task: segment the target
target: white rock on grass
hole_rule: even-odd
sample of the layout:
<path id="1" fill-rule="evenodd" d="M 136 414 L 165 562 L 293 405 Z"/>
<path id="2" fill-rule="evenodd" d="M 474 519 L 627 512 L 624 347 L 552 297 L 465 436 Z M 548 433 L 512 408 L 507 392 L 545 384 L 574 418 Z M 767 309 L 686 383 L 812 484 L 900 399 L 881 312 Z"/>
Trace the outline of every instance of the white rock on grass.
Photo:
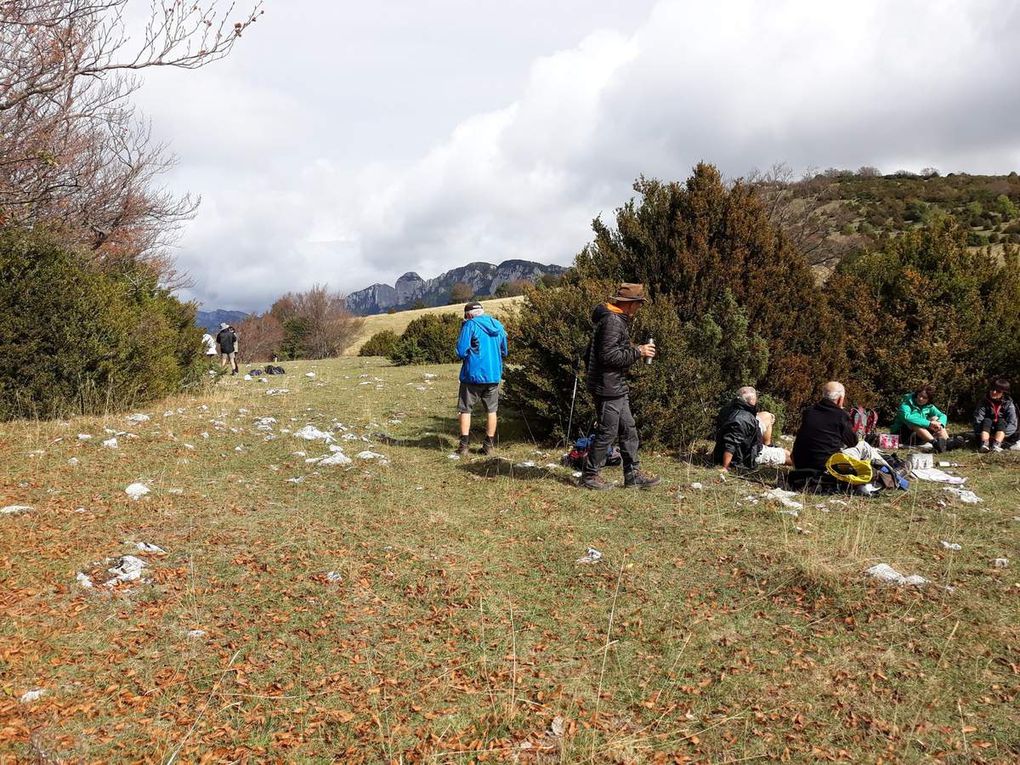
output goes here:
<path id="1" fill-rule="evenodd" d="M 80 465 L 80 460 L 75 457 L 71 457 L 67 462 L 68 465 L 73 467 L 78 465 L 79 463 Z"/>
<path id="2" fill-rule="evenodd" d="M 281 388 L 270 388 L 266 390 L 266 395 L 283 395 L 289 393 L 289 389 Z M 260 382 L 267 382 L 264 378 Z"/>
<path id="3" fill-rule="evenodd" d="M 150 416 L 148 414 L 140 413 L 133 413 L 125 418 L 130 422 L 135 423 L 139 423 L 146 422 L 150 420 Z"/>
<path id="4" fill-rule="evenodd" d="M 91 434 L 83 433 L 79 433 L 77 437 L 79 441 L 84 441 L 92 439 L 93 436 Z"/>
<path id="5" fill-rule="evenodd" d="M 150 493 L 150 489 L 142 483 L 133 483 L 126 487 L 125 492 L 132 500 L 137 500 Z"/>
<path id="6" fill-rule="evenodd" d="M 294 431 L 293 436 L 302 439 L 312 441 L 322 440 L 326 443 L 332 443 L 334 439 L 332 435 L 323 431 L 312 425 L 307 425 L 295 432 Z"/>
<path id="7" fill-rule="evenodd" d="M 371 450 L 364 450 L 356 455 L 357 459 L 368 460 L 384 460 L 386 459 L 384 455 L 370 451 Z"/>
<path id="8" fill-rule="evenodd" d="M 135 545 L 136 549 L 142 552 L 163 554 L 167 553 L 164 549 L 154 544 L 143 542 L 137 542 Z"/>
<path id="9" fill-rule="evenodd" d="M 941 540 L 941 546 L 945 549 L 951 551 L 957 552 L 962 550 L 962 546 L 960 544 L 954 543 L 945 540 Z"/>
<path id="10" fill-rule="evenodd" d="M 348 466 L 352 464 L 352 460 L 340 451 L 338 451 L 317 461 L 316 464 L 323 466 Z"/>
<path id="11" fill-rule="evenodd" d="M 929 583 L 927 579 L 918 575 L 913 575 L 905 576 L 887 564 L 881 563 L 868 568 L 864 573 L 871 577 L 887 583 L 905 586 L 923 586 Z"/>
<path id="12" fill-rule="evenodd" d="M 26 704 L 34 702 L 40 699 L 46 692 L 46 690 L 41 688 L 37 688 L 24 692 L 19 698 L 19 703 Z"/>
<path id="13" fill-rule="evenodd" d="M 999 558 L 992 559 L 992 567 L 997 568 L 1003 569 L 1009 567 L 1009 559 L 1004 557 Z"/>
<path id="14" fill-rule="evenodd" d="M 304 374 L 308 378 L 313 379 L 316 377 L 316 373 L 311 371 Z"/>
<path id="15" fill-rule="evenodd" d="M 944 488 L 944 491 L 955 496 L 965 504 L 975 505 L 984 501 L 972 490 L 961 489 L 953 486 L 949 486 Z"/>
<path id="16" fill-rule="evenodd" d="M 803 510 L 803 504 L 792 498 L 798 495 L 794 492 L 779 488 L 775 488 L 761 495 L 764 499 L 777 501 L 785 507 L 796 510 Z"/>
<path id="17" fill-rule="evenodd" d="M 117 449 L 118 447 L 118 440 L 115 436 L 103 441 L 102 442 L 102 446 L 106 448 Z"/>
<path id="18" fill-rule="evenodd" d="M 31 506 L 25 505 L 11 505 L 0 508 L 0 515 L 17 515 L 31 512 L 35 509 Z"/>
<path id="19" fill-rule="evenodd" d="M 331 571 L 326 574 L 327 581 L 332 582 L 338 582 L 342 581 L 342 575 L 335 571 Z"/>
<path id="20" fill-rule="evenodd" d="M 91 578 L 82 572 L 78 572 L 76 576 L 76 580 L 83 588 L 90 589 L 94 586 Z"/>
<path id="21" fill-rule="evenodd" d="M 106 583 L 108 587 L 112 587 L 119 582 L 126 582 L 139 580 L 146 566 L 145 562 L 139 558 L 129 555 L 125 555 L 118 559 L 118 565 L 107 570 L 115 576 Z"/>
<path id="22" fill-rule="evenodd" d="M 584 555 L 575 561 L 575 563 L 585 565 L 597 563 L 603 559 L 603 554 L 595 548 L 589 547 Z"/>
<path id="23" fill-rule="evenodd" d="M 187 636 L 192 639 L 199 639 L 205 637 L 207 633 L 205 630 L 198 629 L 188 630 Z"/>

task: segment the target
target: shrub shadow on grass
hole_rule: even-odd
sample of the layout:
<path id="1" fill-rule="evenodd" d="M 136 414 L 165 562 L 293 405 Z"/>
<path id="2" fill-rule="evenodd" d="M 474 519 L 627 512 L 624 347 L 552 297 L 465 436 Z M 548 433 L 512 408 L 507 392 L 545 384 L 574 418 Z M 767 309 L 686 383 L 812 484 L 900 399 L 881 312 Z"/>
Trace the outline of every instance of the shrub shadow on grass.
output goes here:
<path id="1" fill-rule="evenodd" d="M 551 480 L 576 488 L 577 484 L 571 476 L 560 470 L 538 466 L 519 466 L 506 459 L 497 457 L 493 457 L 486 459 L 459 463 L 458 468 L 477 476 L 485 478 L 507 477 L 517 480 Z"/>

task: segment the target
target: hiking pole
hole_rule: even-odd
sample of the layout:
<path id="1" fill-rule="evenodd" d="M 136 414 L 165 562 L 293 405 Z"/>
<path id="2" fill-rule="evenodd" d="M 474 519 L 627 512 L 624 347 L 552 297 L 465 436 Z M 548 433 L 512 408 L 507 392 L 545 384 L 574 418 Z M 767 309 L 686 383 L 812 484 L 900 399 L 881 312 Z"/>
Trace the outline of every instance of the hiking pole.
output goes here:
<path id="1" fill-rule="evenodd" d="M 571 399 L 570 412 L 568 420 L 568 428 L 566 434 L 566 444 L 569 449 L 570 443 L 570 435 L 572 428 L 572 421 L 578 384 L 579 372 L 579 367 L 576 361 L 575 363 L 575 376 L 572 395 Z"/>

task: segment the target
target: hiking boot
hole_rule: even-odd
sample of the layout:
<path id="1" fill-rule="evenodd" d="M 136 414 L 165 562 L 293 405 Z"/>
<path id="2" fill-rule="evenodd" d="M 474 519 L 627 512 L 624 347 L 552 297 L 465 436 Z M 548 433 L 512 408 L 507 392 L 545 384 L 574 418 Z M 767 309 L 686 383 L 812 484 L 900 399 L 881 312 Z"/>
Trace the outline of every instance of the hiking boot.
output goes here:
<path id="1" fill-rule="evenodd" d="M 487 437 L 483 442 L 481 449 L 481 453 L 485 456 L 490 456 L 495 452 L 495 448 L 494 439 Z"/>
<path id="2" fill-rule="evenodd" d="M 990 447 L 988 443 L 987 442 L 983 442 L 980 446 L 978 450 L 981 453 L 987 453 L 990 451 Z"/>
<path id="3" fill-rule="evenodd" d="M 991 447 L 991 451 L 997 453 L 999 453 L 1003 451 L 1003 449 L 1002 445 L 998 443 L 994 443 Z"/>
<path id="4" fill-rule="evenodd" d="M 940 438 L 935 441 L 934 446 L 934 452 L 940 454 L 945 453 L 948 449 L 948 439 L 944 438 Z"/>
<path id="5" fill-rule="evenodd" d="M 469 438 L 463 435 L 460 439 L 456 452 L 456 454 L 462 457 L 469 455 Z"/>
<path id="6" fill-rule="evenodd" d="M 613 484 L 604 480 L 599 474 L 588 476 L 583 476 L 579 482 L 579 487 L 591 490 L 608 490 L 613 488 Z"/>
<path id="7" fill-rule="evenodd" d="M 637 470 L 625 477 L 624 488 L 651 488 L 661 483 L 661 478 L 657 477 L 639 470 Z"/>

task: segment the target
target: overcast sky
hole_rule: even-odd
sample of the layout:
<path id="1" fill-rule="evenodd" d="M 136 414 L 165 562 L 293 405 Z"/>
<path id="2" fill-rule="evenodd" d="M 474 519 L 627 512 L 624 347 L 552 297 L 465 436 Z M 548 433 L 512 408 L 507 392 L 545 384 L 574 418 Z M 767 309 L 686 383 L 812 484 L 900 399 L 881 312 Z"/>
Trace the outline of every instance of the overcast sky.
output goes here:
<path id="1" fill-rule="evenodd" d="M 514 0 L 379 0 L 265 0 L 265 14 L 226 60 L 197 71 L 150 71 L 136 100 L 180 160 L 167 185 L 202 196 L 202 206 L 179 240 L 178 262 L 195 283 L 181 294 L 209 308 L 264 309 L 281 293 L 323 283 L 347 292 L 415 270 L 426 278 L 470 261 L 518 258 L 567 264 L 590 237 L 590 221 L 627 201 L 637 175 L 682 179 L 699 159 L 716 163 L 729 178 L 782 161 L 799 169 L 875 165 L 886 171 L 934 166 L 945 172 L 1003 173 L 1020 168 L 1020 4 L 1011 0 L 717 0 Z"/>

